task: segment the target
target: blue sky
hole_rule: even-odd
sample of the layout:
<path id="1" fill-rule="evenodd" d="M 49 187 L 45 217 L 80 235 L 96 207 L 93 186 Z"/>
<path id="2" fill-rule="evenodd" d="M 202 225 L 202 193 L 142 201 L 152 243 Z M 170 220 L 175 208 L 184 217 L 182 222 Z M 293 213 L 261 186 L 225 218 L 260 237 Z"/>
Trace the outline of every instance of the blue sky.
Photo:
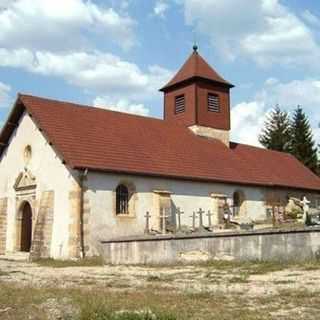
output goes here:
<path id="1" fill-rule="evenodd" d="M 318 128 L 320 100 L 320 5 L 318 1 L 303 0 L 99 0 L 0 0 L 0 125 L 4 122 L 18 92 L 28 93 L 157 117 L 162 117 L 162 96 L 158 91 L 180 67 L 190 54 L 194 39 L 198 42 L 200 54 L 226 79 L 236 85 L 232 92 L 232 136 L 234 140 L 255 144 L 266 114 L 278 103 L 290 112 L 297 105 L 301 105 L 309 115 L 316 139 L 320 143 L 320 132 Z"/>

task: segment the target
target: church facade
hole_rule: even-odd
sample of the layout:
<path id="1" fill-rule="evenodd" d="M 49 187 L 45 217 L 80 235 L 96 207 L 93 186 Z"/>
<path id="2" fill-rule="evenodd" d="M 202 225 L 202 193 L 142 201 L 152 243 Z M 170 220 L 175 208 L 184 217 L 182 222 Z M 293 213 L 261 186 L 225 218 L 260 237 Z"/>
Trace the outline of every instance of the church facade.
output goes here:
<path id="1" fill-rule="evenodd" d="M 316 207 L 320 193 L 320 179 L 290 155 L 232 142 L 229 137 L 231 127 L 230 114 L 230 90 L 234 87 L 208 65 L 196 49 L 172 80 L 160 90 L 164 93 L 164 120 L 137 116 L 26 95 L 19 95 L 0 136 L 0 254 L 23 251 L 35 258 L 46 257 L 66 259 L 99 254 L 100 241 L 122 237 L 138 237 L 148 233 L 174 232 L 177 227 L 192 232 L 200 223 L 203 227 L 218 230 L 223 224 L 223 208 L 227 206 L 234 221 L 265 221 L 270 219 L 270 208 L 276 205 L 285 207 L 290 197 L 300 198 L 305 195 Z M 163 231 L 164 220 L 167 226 Z M 197 215 L 200 209 L 201 217 Z"/>

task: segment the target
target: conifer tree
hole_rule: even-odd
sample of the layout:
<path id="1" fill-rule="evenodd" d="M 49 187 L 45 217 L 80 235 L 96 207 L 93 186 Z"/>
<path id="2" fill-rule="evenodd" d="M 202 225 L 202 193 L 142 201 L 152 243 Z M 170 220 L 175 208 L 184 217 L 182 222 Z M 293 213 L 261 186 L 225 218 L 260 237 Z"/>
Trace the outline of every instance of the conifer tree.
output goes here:
<path id="1" fill-rule="evenodd" d="M 291 123 L 292 140 L 291 143 L 291 153 L 300 161 L 314 172 L 317 173 L 318 169 L 318 165 L 317 148 L 314 141 L 313 136 L 312 130 L 308 119 L 306 115 L 300 106 L 295 109 Z"/>
<path id="2" fill-rule="evenodd" d="M 263 130 L 259 137 L 259 141 L 265 148 L 269 149 L 286 152 L 290 152 L 291 139 L 290 130 L 290 120 L 287 112 L 281 110 L 278 104 L 273 111 L 267 116 L 267 120 L 265 121 L 265 125 Z"/>

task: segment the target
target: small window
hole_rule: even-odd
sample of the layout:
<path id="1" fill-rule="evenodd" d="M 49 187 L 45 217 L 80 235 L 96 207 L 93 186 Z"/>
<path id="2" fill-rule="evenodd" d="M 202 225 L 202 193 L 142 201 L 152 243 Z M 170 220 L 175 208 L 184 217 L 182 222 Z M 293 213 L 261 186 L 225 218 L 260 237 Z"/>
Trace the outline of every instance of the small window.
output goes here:
<path id="1" fill-rule="evenodd" d="M 30 145 L 26 146 L 24 149 L 24 153 L 23 155 L 25 164 L 28 165 L 31 159 L 32 155 L 32 149 Z"/>
<path id="2" fill-rule="evenodd" d="M 116 214 L 129 214 L 129 193 L 128 188 L 124 185 L 122 184 L 118 186 L 116 190 Z"/>
<path id="3" fill-rule="evenodd" d="M 175 97 L 175 112 L 176 114 L 181 113 L 183 113 L 185 110 L 185 97 L 184 95 L 180 95 L 180 96 Z"/>
<path id="4" fill-rule="evenodd" d="M 220 112 L 220 105 L 219 96 L 211 93 L 209 93 L 208 96 L 208 111 L 211 112 Z"/>

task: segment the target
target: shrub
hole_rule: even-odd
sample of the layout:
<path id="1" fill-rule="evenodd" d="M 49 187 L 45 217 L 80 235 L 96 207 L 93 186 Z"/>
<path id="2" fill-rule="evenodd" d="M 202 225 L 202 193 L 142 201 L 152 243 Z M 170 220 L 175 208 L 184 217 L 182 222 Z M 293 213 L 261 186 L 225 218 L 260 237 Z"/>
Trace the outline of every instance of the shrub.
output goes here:
<path id="1" fill-rule="evenodd" d="M 295 220 L 302 216 L 303 212 L 302 209 L 297 208 L 293 208 L 291 211 L 287 212 L 287 216 L 290 218 Z"/>
<path id="2" fill-rule="evenodd" d="M 80 320 L 177 320 L 174 316 L 162 314 L 156 314 L 149 310 L 133 311 L 119 311 L 113 312 L 107 309 L 102 306 L 95 310 L 86 311 L 82 312 Z"/>
<path id="3" fill-rule="evenodd" d="M 162 312 L 154 312 L 148 309 L 138 310 L 116 310 L 118 308 L 109 303 L 108 299 L 96 297 L 93 297 L 81 302 L 80 312 L 79 317 L 75 318 L 78 320 L 176 320 L 176 316 Z"/>

